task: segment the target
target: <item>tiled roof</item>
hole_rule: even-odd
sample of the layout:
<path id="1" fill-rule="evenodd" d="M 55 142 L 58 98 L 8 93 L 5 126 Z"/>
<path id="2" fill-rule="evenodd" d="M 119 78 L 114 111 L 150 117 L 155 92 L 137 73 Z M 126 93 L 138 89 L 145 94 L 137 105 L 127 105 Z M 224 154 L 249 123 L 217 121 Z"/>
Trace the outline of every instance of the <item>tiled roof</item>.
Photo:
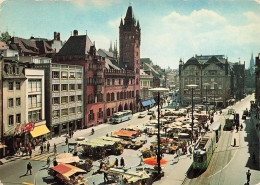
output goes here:
<path id="1" fill-rule="evenodd" d="M 105 59 L 105 68 L 108 69 L 113 69 L 120 70 L 121 69 L 115 60 L 110 59 L 106 58 Z"/>
<path id="2" fill-rule="evenodd" d="M 9 48 L 7 44 L 5 42 L 1 41 L 0 42 L 0 50 L 5 50 Z"/>
<path id="3" fill-rule="evenodd" d="M 113 58 L 114 56 L 115 55 L 111 52 L 107 51 L 104 49 L 99 49 L 98 51 L 99 55 L 101 51 L 102 52 L 106 55 L 102 57 L 108 57 Z"/>
<path id="4" fill-rule="evenodd" d="M 80 35 L 76 36 L 71 36 L 68 40 L 56 55 L 83 55 L 88 54 L 89 51 L 91 46 L 93 46 L 92 42 L 91 41 L 87 35 Z"/>

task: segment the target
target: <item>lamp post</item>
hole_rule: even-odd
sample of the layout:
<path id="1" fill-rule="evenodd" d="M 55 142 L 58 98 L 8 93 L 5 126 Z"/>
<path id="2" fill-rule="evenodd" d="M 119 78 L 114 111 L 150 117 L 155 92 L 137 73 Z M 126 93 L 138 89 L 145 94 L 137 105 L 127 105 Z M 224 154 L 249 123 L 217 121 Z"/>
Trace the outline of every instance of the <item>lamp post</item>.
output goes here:
<path id="1" fill-rule="evenodd" d="M 150 89 L 148 90 L 156 93 L 157 93 L 158 103 L 157 101 L 158 105 L 158 126 L 157 141 L 157 145 L 158 149 L 157 154 L 158 172 L 158 176 L 160 179 L 161 175 L 161 161 L 160 163 L 161 158 L 161 154 L 160 139 L 161 141 L 160 136 L 160 117 L 159 119 L 160 111 L 160 92 L 165 92 L 170 90 L 166 88 L 152 88 L 154 89 Z"/>
<path id="2" fill-rule="evenodd" d="M 216 110 L 216 106 L 215 95 L 216 91 L 215 93 L 215 85 L 218 83 L 214 82 L 211 84 L 213 84 L 214 96 L 214 112 Z"/>
<path id="3" fill-rule="evenodd" d="M 192 121 L 191 125 L 192 129 L 192 137 L 193 135 L 193 131 L 194 121 L 193 111 L 194 112 L 193 108 L 194 110 L 193 106 L 194 108 L 193 101 L 193 89 L 197 87 L 199 85 L 191 84 L 186 86 L 190 88 L 191 88 L 192 92 L 191 96 L 192 104 Z M 191 140 L 192 142 L 193 138 L 193 136 Z"/>
<path id="4" fill-rule="evenodd" d="M 207 87 L 209 84 L 210 83 L 205 83 L 203 84 L 206 88 L 206 115 L 208 111 L 207 100 Z"/>

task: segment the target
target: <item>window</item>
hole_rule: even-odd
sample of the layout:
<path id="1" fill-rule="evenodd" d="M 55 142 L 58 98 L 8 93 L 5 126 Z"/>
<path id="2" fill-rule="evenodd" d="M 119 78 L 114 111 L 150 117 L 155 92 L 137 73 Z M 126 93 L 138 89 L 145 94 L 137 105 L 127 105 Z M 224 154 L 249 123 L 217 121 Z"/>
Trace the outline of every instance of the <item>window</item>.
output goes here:
<path id="1" fill-rule="evenodd" d="M 73 90 L 75 90 L 75 84 L 70 84 L 69 87 L 70 87 L 70 91 Z"/>
<path id="2" fill-rule="evenodd" d="M 110 101 L 110 93 L 107 93 L 107 96 L 106 101 Z"/>
<path id="3" fill-rule="evenodd" d="M 41 80 L 37 80 L 36 82 L 37 84 L 36 91 L 39 92 L 41 91 Z"/>
<path id="4" fill-rule="evenodd" d="M 16 90 L 20 90 L 20 82 L 16 82 Z"/>
<path id="5" fill-rule="evenodd" d="M 81 113 L 82 111 L 82 107 L 80 106 L 81 107 L 77 107 L 77 113 Z"/>
<path id="6" fill-rule="evenodd" d="M 61 103 L 68 103 L 68 97 L 67 96 L 63 96 L 62 98 L 61 96 Z"/>
<path id="7" fill-rule="evenodd" d="M 14 116 L 13 115 L 9 115 L 9 125 L 13 125 L 14 123 Z"/>
<path id="8" fill-rule="evenodd" d="M 89 118 L 89 122 L 90 121 L 94 120 L 94 115 L 93 110 L 90 110 Z"/>
<path id="9" fill-rule="evenodd" d="M 121 85 L 121 79 L 119 79 L 119 85 Z"/>
<path id="10" fill-rule="evenodd" d="M 21 114 L 16 114 L 16 123 L 21 123 Z"/>
<path id="11" fill-rule="evenodd" d="M 55 106 L 55 104 L 60 104 L 60 98 L 58 97 L 54 97 L 52 102 Z"/>
<path id="12" fill-rule="evenodd" d="M 82 101 L 82 95 L 78 95 L 77 98 L 78 101 Z"/>
<path id="13" fill-rule="evenodd" d="M 16 106 L 20 106 L 21 104 L 21 99 L 20 98 L 16 98 Z"/>
<path id="14" fill-rule="evenodd" d="M 9 82 L 8 90 L 13 90 L 13 82 Z"/>
<path id="15" fill-rule="evenodd" d="M 114 101 L 114 93 L 111 93 L 111 101 Z"/>
<path id="16" fill-rule="evenodd" d="M 8 107 L 13 107 L 13 98 L 9 98 L 8 101 Z"/>
<path id="17" fill-rule="evenodd" d="M 68 72 L 61 72 L 61 78 L 64 79 L 68 79 Z"/>
<path id="18" fill-rule="evenodd" d="M 107 79 L 107 85 L 110 85 L 110 79 Z"/>
<path id="19" fill-rule="evenodd" d="M 67 116 L 68 114 L 68 109 L 62 109 L 61 112 L 61 116 Z"/>
<path id="20" fill-rule="evenodd" d="M 103 113 L 102 108 L 99 108 L 98 117 L 98 118 L 102 118 L 103 117 Z"/>
<path id="21" fill-rule="evenodd" d="M 80 90 L 82 89 L 82 84 L 77 84 L 77 89 Z"/>
<path id="22" fill-rule="evenodd" d="M 55 118 L 56 118 L 60 117 L 60 111 L 58 110 L 54 110 L 53 113 L 52 117 Z"/>
<path id="23" fill-rule="evenodd" d="M 75 72 L 70 72 L 70 79 L 75 79 Z"/>
<path id="24" fill-rule="evenodd" d="M 58 91 L 59 91 L 59 84 L 54 84 L 52 87 L 52 91 L 55 91 L 53 92 Z"/>
<path id="25" fill-rule="evenodd" d="M 72 115 L 70 114 L 75 114 L 76 113 L 76 109 L 77 108 L 73 107 L 69 109 L 69 114 Z"/>
<path id="26" fill-rule="evenodd" d="M 95 103 L 95 99 L 93 94 L 92 94 L 88 96 L 88 103 L 90 104 Z"/>
<path id="27" fill-rule="evenodd" d="M 68 91 L 68 84 L 61 84 L 61 90 L 64 91 Z"/>
<path id="28" fill-rule="evenodd" d="M 115 85 L 115 81 L 116 80 L 112 79 L 112 85 Z"/>
<path id="29" fill-rule="evenodd" d="M 75 96 L 70 96 L 69 99 L 70 102 L 75 102 Z"/>
<path id="30" fill-rule="evenodd" d="M 59 71 L 53 71 L 52 74 L 52 78 L 54 79 L 58 79 L 59 77 Z"/>
<path id="31" fill-rule="evenodd" d="M 82 73 L 80 72 L 78 72 L 76 73 L 77 79 L 81 79 L 82 77 Z"/>
<path id="32" fill-rule="evenodd" d="M 33 108 L 37 107 L 37 95 L 30 95 L 28 98 L 28 104 L 29 108 Z"/>
<path id="33" fill-rule="evenodd" d="M 138 56 L 138 52 L 136 52 L 136 56 Z"/>

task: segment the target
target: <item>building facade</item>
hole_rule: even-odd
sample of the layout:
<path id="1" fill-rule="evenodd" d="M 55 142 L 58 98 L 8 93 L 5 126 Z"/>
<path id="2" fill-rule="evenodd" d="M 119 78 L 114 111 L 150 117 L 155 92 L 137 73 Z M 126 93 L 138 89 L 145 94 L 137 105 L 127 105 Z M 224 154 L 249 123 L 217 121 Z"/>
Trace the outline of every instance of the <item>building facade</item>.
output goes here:
<path id="1" fill-rule="evenodd" d="M 76 130 L 78 128 L 84 128 L 84 118 L 83 114 L 84 110 L 84 102 L 83 104 L 84 96 L 83 97 L 84 80 L 83 67 L 81 66 L 71 65 L 46 63 L 44 64 L 36 64 L 34 68 L 44 69 L 45 75 L 45 103 L 46 121 L 49 128 L 51 132 L 51 138 L 53 135 L 57 135 L 61 136 L 62 133 L 68 133 L 72 130 Z"/>
<path id="2" fill-rule="evenodd" d="M 191 105 L 191 89 L 189 89 L 187 85 L 194 84 L 198 86 L 194 89 L 193 96 L 193 101 L 196 103 L 204 103 L 206 102 L 218 106 L 226 106 L 230 100 L 231 90 L 230 86 L 231 82 L 231 74 L 227 60 L 218 59 L 218 58 L 214 56 L 209 56 L 203 62 L 200 57 L 199 59 L 192 57 L 184 64 L 181 59 L 179 66 L 179 74 L 180 100 L 183 105 Z"/>

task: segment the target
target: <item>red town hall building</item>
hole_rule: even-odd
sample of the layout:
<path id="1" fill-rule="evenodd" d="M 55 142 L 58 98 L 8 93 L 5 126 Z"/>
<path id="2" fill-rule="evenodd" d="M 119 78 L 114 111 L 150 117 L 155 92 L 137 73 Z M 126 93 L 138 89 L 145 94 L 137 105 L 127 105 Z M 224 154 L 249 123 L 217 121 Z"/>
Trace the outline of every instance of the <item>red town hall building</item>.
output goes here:
<path id="1" fill-rule="evenodd" d="M 113 61 L 107 60 L 103 57 L 98 55 L 96 48 L 87 35 L 78 35 L 78 31 L 74 30 L 73 36 L 71 36 L 58 53 L 53 58 L 53 63 L 59 63 L 84 66 L 84 85 L 85 89 L 84 94 L 84 120 L 85 124 L 84 127 L 89 127 L 93 125 L 108 121 L 112 116 L 114 112 L 125 110 L 132 110 L 134 113 L 139 111 L 140 107 L 140 76 L 139 72 L 140 68 L 140 41 L 141 31 L 139 23 L 134 18 L 132 7 L 129 6 L 123 22 L 122 18 L 119 29 L 119 38 L 120 42 L 119 44 L 120 54 L 119 61 Z"/>

